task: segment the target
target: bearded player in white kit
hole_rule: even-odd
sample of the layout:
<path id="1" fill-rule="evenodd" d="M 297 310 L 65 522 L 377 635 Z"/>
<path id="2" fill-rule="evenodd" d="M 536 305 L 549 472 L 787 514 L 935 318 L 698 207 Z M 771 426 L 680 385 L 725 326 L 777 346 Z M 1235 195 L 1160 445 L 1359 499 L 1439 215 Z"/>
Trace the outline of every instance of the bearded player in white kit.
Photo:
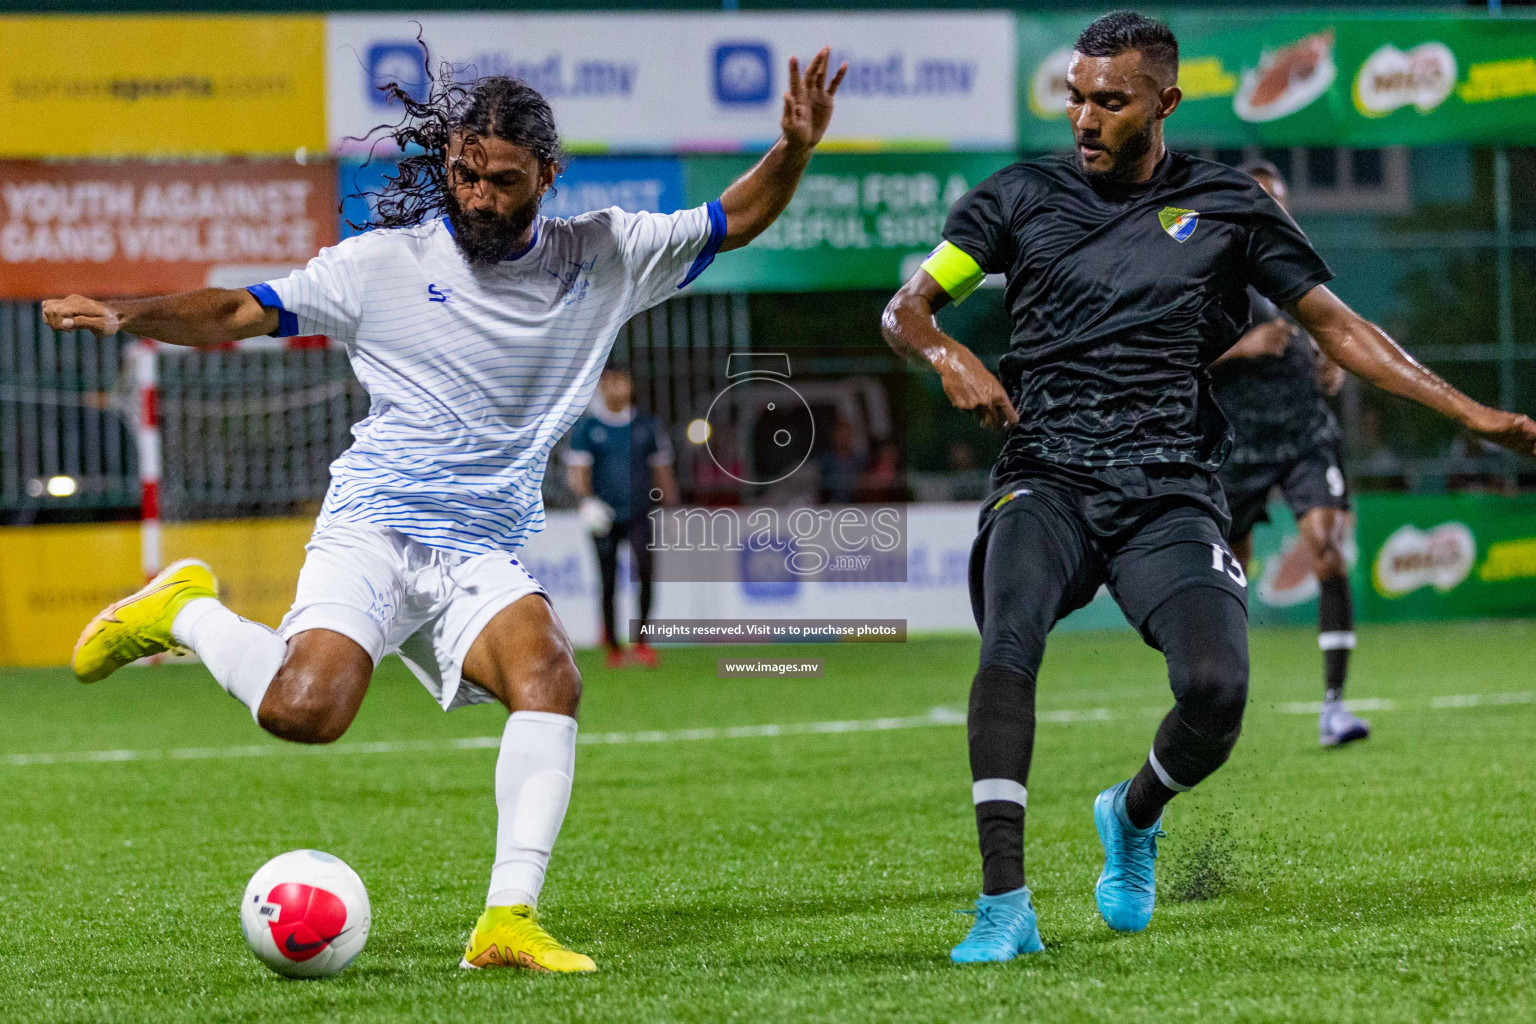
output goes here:
<path id="1" fill-rule="evenodd" d="M 270 734 L 299 743 L 332 743 L 349 728 L 380 658 L 399 654 L 445 709 L 497 700 L 510 711 L 494 775 L 499 824 L 488 898 L 460 966 L 595 971 L 593 960 L 562 945 L 540 926 L 534 908 L 571 793 L 581 682 L 566 634 L 540 585 L 521 565 L 515 553 L 544 523 L 540 491 L 550 451 L 587 406 L 616 334 L 629 317 L 676 294 L 721 252 L 745 246 L 783 212 L 829 122 L 845 66 L 828 81 L 829 49 L 820 50 L 804 71 L 790 58 L 779 141 L 713 203 L 669 215 L 603 210 L 566 220 L 537 214 L 560 169 L 558 137 L 549 104 L 527 84 L 503 76 L 437 85 L 424 103 L 392 90 L 409 115 L 391 134 L 408 154 L 375 205 L 383 226 L 324 250 L 301 271 L 245 290 L 206 289 L 152 299 L 102 302 L 76 295 L 43 303 L 47 323 L 56 330 L 128 331 L 172 344 L 208 348 L 255 336 L 323 334 L 344 345 L 373 406 L 336 463 L 290 610 L 277 631 L 241 618 L 220 603 L 212 571 L 194 559 L 172 565 L 145 588 L 92 619 L 76 646 L 73 665 L 81 681 L 95 682 L 140 657 L 189 648 Z"/>

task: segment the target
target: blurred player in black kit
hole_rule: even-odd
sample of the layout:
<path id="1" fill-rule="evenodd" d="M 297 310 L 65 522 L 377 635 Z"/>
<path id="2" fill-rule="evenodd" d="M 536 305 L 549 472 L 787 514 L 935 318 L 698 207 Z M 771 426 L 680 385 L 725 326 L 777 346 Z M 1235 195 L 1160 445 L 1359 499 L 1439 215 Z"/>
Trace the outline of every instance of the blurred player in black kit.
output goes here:
<path id="1" fill-rule="evenodd" d="M 1249 285 L 1286 311 L 1343 368 L 1521 452 L 1536 452 L 1536 422 L 1479 405 L 1425 369 L 1328 291 L 1332 274 L 1285 212 L 1246 173 L 1164 148 L 1162 123 L 1179 105 L 1177 42 L 1161 22 L 1122 10 L 1099 18 L 1080 35 L 1066 75 L 1075 153 L 1014 164 L 988 178 L 953 206 L 939 246 L 888 304 L 881 325 L 893 350 L 934 366 L 952 403 L 1007 431 L 973 550 L 970 587 L 983 641 L 968 712 L 968 737 L 983 873 L 975 925 L 950 956 L 958 962 L 1007 960 L 1043 948 L 1023 870 L 1023 825 L 1035 720 L 1035 681 L 1046 637 L 1058 618 L 1087 603 L 1103 583 L 1147 642 L 1164 653 L 1175 700 L 1137 774 L 1098 795 L 1092 812 L 1106 854 L 1095 897 L 1105 922 L 1118 931 L 1139 931 L 1149 923 L 1155 904 L 1154 862 L 1164 804 L 1222 766 L 1239 736 L 1248 683 L 1246 577 L 1224 540 L 1229 515 L 1216 474 L 1230 446 L 1227 423 L 1210 394 L 1205 368 L 1237 342 L 1249 320 Z M 997 379 L 970 350 L 938 329 L 934 311 L 969 294 L 989 272 L 1003 275 L 1014 330 Z"/>
<path id="2" fill-rule="evenodd" d="M 1319 586 L 1319 645 L 1324 658 L 1325 698 L 1319 721 L 1320 744 L 1333 747 L 1369 737 L 1369 724 L 1345 709 L 1342 699 L 1350 652 L 1355 646 L 1352 599 L 1344 550 L 1351 529 L 1350 503 L 1342 465 L 1340 428 L 1322 393 L 1336 393 L 1343 380 L 1343 370 L 1318 351 L 1312 338 L 1271 301 L 1250 286 L 1250 327 L 1240 341 L 1212 364 L 1213 394 L 1233 426 L 1233 448 L 1219 475 L 1233 517 L 1228 536 L 1235 556 L 1244 566 L 1250 564 L 1253 526 L 1268 521 L 1266 506 L 1271 489 L 1279 488 L 1294 516 Z M 1265 160 L 1242 166 L 1284 210 L 1288 188 L 1278 168 Z"/>

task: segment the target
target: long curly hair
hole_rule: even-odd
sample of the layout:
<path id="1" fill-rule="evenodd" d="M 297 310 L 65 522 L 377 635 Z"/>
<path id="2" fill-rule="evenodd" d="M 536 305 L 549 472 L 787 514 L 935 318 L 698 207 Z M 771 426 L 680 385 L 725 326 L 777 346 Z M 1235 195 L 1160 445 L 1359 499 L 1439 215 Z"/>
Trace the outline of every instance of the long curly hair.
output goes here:
<path id="1" fill-rule="evenodd" d="M 445 212 L 449 185 L 446 156 L 450 139 L 456 135 L 495 137 L 530 150 L 543 165 L 552 163 L 562 170 L 565 158 L 551 108 L 540 92 L 521 80 L 503 75 L 476 77 L 444 61 L 432 75 L 428 48 L 418 33 L 417 43 L 421 46 L 427 98 L 417 101 L 396 81 L 380 87 L 387 97 L 404 109 L 404 117 L 396 124 L 380 125 L 357 139 L 373 142 L 368 162 L 378 147 L 390 141 L 402 152 L 395 174 L 387 178 L 381 189 L 365 191 L 372 214 L 365 223 L 347 222 L 356 230 L 413 226 Z"/>

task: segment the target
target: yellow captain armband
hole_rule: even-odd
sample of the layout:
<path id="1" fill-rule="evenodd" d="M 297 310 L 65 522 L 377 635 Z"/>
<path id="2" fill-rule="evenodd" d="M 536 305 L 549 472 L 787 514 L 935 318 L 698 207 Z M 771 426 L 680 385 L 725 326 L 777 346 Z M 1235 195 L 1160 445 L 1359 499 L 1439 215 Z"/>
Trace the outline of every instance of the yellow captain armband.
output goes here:
<path id="1" fill-rule="evenodd" d="M 947 241 L 942 241 L 920 265 L 944 290 L 957 305 L 970 295 L 982 282 L 986 275 L 975 259 L 958 247 Z"/>

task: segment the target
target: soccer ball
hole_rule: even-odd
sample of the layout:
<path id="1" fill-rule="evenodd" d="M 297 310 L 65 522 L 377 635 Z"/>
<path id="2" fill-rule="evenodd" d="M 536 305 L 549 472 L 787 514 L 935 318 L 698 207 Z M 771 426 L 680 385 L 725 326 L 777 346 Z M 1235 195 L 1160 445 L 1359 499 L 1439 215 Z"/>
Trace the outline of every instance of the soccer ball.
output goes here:
<path id="1" fill-rule="evenodd" d="M 287 977 L 308 978 L 334 975 L 347 968 L 365 946 L 371 923 L 370 903 L 360 876 L 339 858 L 314 850 L 297 850 L 277 856 L 262 866 L 247 884 L 241 907 L 241 925 L 246 941 L 257 958 L 270 969 Z"/>

